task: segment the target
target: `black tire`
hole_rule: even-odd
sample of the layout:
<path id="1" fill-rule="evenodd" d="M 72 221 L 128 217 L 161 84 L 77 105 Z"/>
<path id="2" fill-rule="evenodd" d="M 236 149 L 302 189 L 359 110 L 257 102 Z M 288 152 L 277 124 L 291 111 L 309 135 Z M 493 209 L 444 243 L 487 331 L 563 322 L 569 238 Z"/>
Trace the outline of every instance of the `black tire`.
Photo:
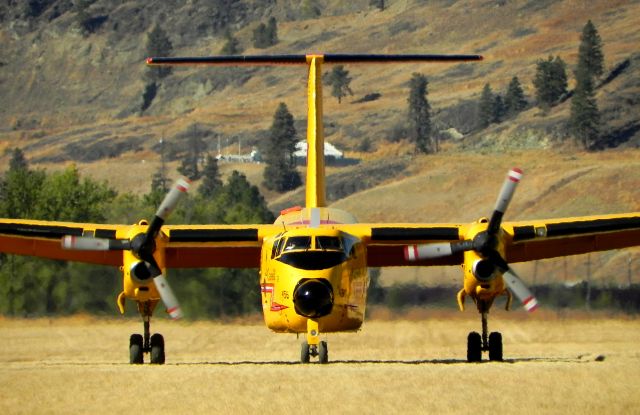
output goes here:
<path id="1" fill-rule="evenodd" d="M 132 334 L 130 337 L 129 352 L 130 350 L 130 364 L 143 364 L 143 339 L 142 335 L 138 334 Z"/>
<path id="2" fill-rule="evenodd" d="M 323 364 L 327 364 L 328 362 L 328 347 L 326 341 L 321 341 L 319 344 L 318 353 L 319 359 L 319 363 Z"/>
<path id="3" fill-rule="evenodd" d="M 165 356 L 164 339 L 162 335 L 158 333 L 151 335 L 150 342 L 151 349 L 150 358 L 150 364 L 165 364 Z"/>
<path id="4" fill-rule="evenodd" d="M 492 332 L 489 336 L 489 359 L 492 361 L 503 361 L 503 351 L 502 338 L 501 333 L 497 332 Z"/>
<path id="5" fill-rule="evenodd" d="M 310 353 L 309 346 L 306 340 L 301 343 L 301 347 L 300 362 L 304 364 L 309 363 L 310 359 Z"/>
<path id="6" fill-rule="evenodd" d="M 468 334 L 467 345 L 467 362 L 480 362 L 482 355 L 482 339 L 480 334 L 476 332 L 472 332 Z"/>

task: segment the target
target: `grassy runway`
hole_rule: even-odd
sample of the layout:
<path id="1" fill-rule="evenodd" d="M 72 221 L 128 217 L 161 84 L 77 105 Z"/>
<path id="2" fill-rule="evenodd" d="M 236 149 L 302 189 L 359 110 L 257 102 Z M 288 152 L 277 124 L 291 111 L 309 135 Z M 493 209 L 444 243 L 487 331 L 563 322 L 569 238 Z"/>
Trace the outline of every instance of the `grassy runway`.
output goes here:
<path id="1" fill-rule="evenodd" d="M 520 313 L 493 312 L 490 328 L 504 333 L 505 363 L 466 364 L 466 332 L 480 328 L 475 313 L 453 314 L 435 311 L 429 317 L 408 320 L 368 321 L 358 334 L 328 334 L 330 365 L 297 365 L 299 347 L 295 335 L 271 334 L 259 321 L 232 323 L 155 321 L 152 328 L 166 336 L 167 365 L 128 365 L 128 336 L 142 327 L 138 320 L 96 319 L 85 317 L 28 320 L 0 319 L 0 414 L 29 413 L 130 413 L 146 411 L 153 413 L 360 413 L 638 413 L 640 409 L 640 349 L 640 320 L 627 318 L 539 315 L 527 317 Z"/>

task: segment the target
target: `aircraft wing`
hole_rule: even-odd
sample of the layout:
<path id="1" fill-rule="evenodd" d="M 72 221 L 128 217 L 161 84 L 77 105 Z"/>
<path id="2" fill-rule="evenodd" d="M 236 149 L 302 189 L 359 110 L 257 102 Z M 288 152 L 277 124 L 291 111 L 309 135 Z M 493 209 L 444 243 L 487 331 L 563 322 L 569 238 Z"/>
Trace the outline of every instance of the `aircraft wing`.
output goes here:
<path id="1" fill-rule="evenodd" d="M 373 267 L 396 266 L 422 266 L 457 265 L 462 263 L 462 254 L 455 255 L 436 259 L 422 260 L 411 262 L 406 260 L 404 254 L 405 246 L 415 244 L 423 244 L 439 242 L 451 242 L 461 240 L 467 225 L 457 224 L 430 224 L 408 223 L 396 223 L 394 224 L 368 224 L 338 225 L 341 230 L 358 238 L 367 245 L 367 265 Z"/>
<path id="2" fill-rule="evenodd" d="M 162 232 L 167 236 L 166 255 L 166 266 L 171 268 L 220 267 L 245 268 L 259 268 L 260 251 L 263 237 L 282 231 L 282 227 L 271 225 L 175 225 L 162 227 Z M 118 266 L 122 265 L 122 252 L 118 250 L 92 251 L 62 249 L 61 241 L 65 235 L 115 239 L 125 236 L 131 225 L 115 225 L 10 219 L 0 219 L 0 253 L 6 253 L 96 264 Z"/>
<path id="3" fill-rule="evenodd" d="M 166 250 L 166 263 L 168 268 L 201 268 L 214 267 L 237 268 L 258 268 L 260 264 L 260 255 L 263 238 L 282 232 L 282 226 L 272 225 L 170 225 L 163 227 L 163 231 L 168 237 L 168 244 Z"/>
<path id="4" fill-rule="evenodd" d="M 636 246 L 640 246 L 640 212 L 625 214 L 607 215 L 515 222 L 503 222 L 505 250 L 505 260 L 509 263 L 520 262 Z M 454 224 L 417 224 L 368 224 L 340 225 L 340 229 L 361 239 L 367 246 L 368 265 L 373 267 L 396 266 L 418 266 L 459 265 L 464 261 L 461 253 L 430 260 L 407 261 L 404 256 L 404 247 L 408 245 L 459 241 L 464 239 L 468 225 Z"/>
<path id="5" fill-rule="evenodd" d="M 122 265 L 122 253 L 117 251 L 78 251 L 62 249 L 61 240 L 65 235 L 80 236 L 91 236 L 99 238 L 115 239 L 119 229 L 127 228 L 127 225 L 111 225 L 30 220 L 17 219 L 0 219 L 0 252 L 4 253 L 33 256 L 58 260 L 64 260 L 115 266 Z"/>
<path id="6" fill-rule="evenodd" d="M 518 222 L 505 222 L 501 225 L 507 234 L 506 243 L 506 261 L 510 263 L 542 259 L 636 246 L 640 245 L 640 212 L 635 213 L 593 216 Z"/>

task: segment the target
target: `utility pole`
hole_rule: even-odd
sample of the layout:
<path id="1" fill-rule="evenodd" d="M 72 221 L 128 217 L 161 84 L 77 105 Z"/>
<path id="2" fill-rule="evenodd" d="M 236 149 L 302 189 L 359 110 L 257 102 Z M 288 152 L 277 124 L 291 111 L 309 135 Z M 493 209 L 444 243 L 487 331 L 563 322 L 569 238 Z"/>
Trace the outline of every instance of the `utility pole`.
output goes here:
<path id="1" fill-rule="evenodd" d="M 590 254 L 588 254 L 587 257 L 587 281 L 586 300 L 586 304 L 585 304 L 587 311 L 591 311 L 591 303 L 590 305 L 591 297 L 591 263 Z"/>
<path id="2" fill-rule="evenodd" d="M 165 194 L 168 190 L 166 172 L 165 146 L 165 136 L 163 131 L 162 137 L 159 142 L 160 144 L 160 151 L 161 163 L 160 170 L 162 190 Z"/>
<path id="3" fill-rule="evenodd" d="M 632 283 L 632 263 L 633 259 L 631 254 L 629 251 L 628 256 L 628 287 L 631 287 Z"/>

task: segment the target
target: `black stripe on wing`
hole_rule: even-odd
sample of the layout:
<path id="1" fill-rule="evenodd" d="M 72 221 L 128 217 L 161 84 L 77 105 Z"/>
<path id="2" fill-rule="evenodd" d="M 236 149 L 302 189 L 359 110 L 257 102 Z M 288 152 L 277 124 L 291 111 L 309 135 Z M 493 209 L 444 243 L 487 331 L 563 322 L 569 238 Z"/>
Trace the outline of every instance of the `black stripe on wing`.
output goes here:
<path id="1" fill-rule="evenodd" d="M 611 232 L 636 229 L 640 229 L 640 217 L 633 217 L 629 218 L 602 219 L 574 222 L 561 223 L 555 224 L 550 224 L 546 226 L 547 232 L 547 237 L 552 237 L 578 235 L 593 233 Z"/>
<path id="2" fill-rule="evenodd" d="M 171 242 L 198 242 L 202 243 L 207 242 L 254 242 L 258 241 L 258 228 L 250 228 L 248 229 L 200 229 L 178 230 L 171 230 L 169 240 Z"/>
<path id="3" fill-rule="evenodd" d="M 419 240 L 459 240 L 459 232 L 457 227 L 428 227 L 424 228 L 382 227 L 377 228 L 373 227 L 371 231 L 371 238 L 372 242 L 391 242 L 396 241 Z"/>
<path id="4" fill-rule="evenodd" d="M 49 239 L 59 239 L 66 235 L 77 236 L 92 236 L 111 239 L 115 238 L 115 230 L 105 229 L 97 229 L 94 231 L 85 232 L 83 227 L 52 225 L 42 225 L 18 223 L 2 223 L 0 226 L 0 235 L 6 235 Z"/>

